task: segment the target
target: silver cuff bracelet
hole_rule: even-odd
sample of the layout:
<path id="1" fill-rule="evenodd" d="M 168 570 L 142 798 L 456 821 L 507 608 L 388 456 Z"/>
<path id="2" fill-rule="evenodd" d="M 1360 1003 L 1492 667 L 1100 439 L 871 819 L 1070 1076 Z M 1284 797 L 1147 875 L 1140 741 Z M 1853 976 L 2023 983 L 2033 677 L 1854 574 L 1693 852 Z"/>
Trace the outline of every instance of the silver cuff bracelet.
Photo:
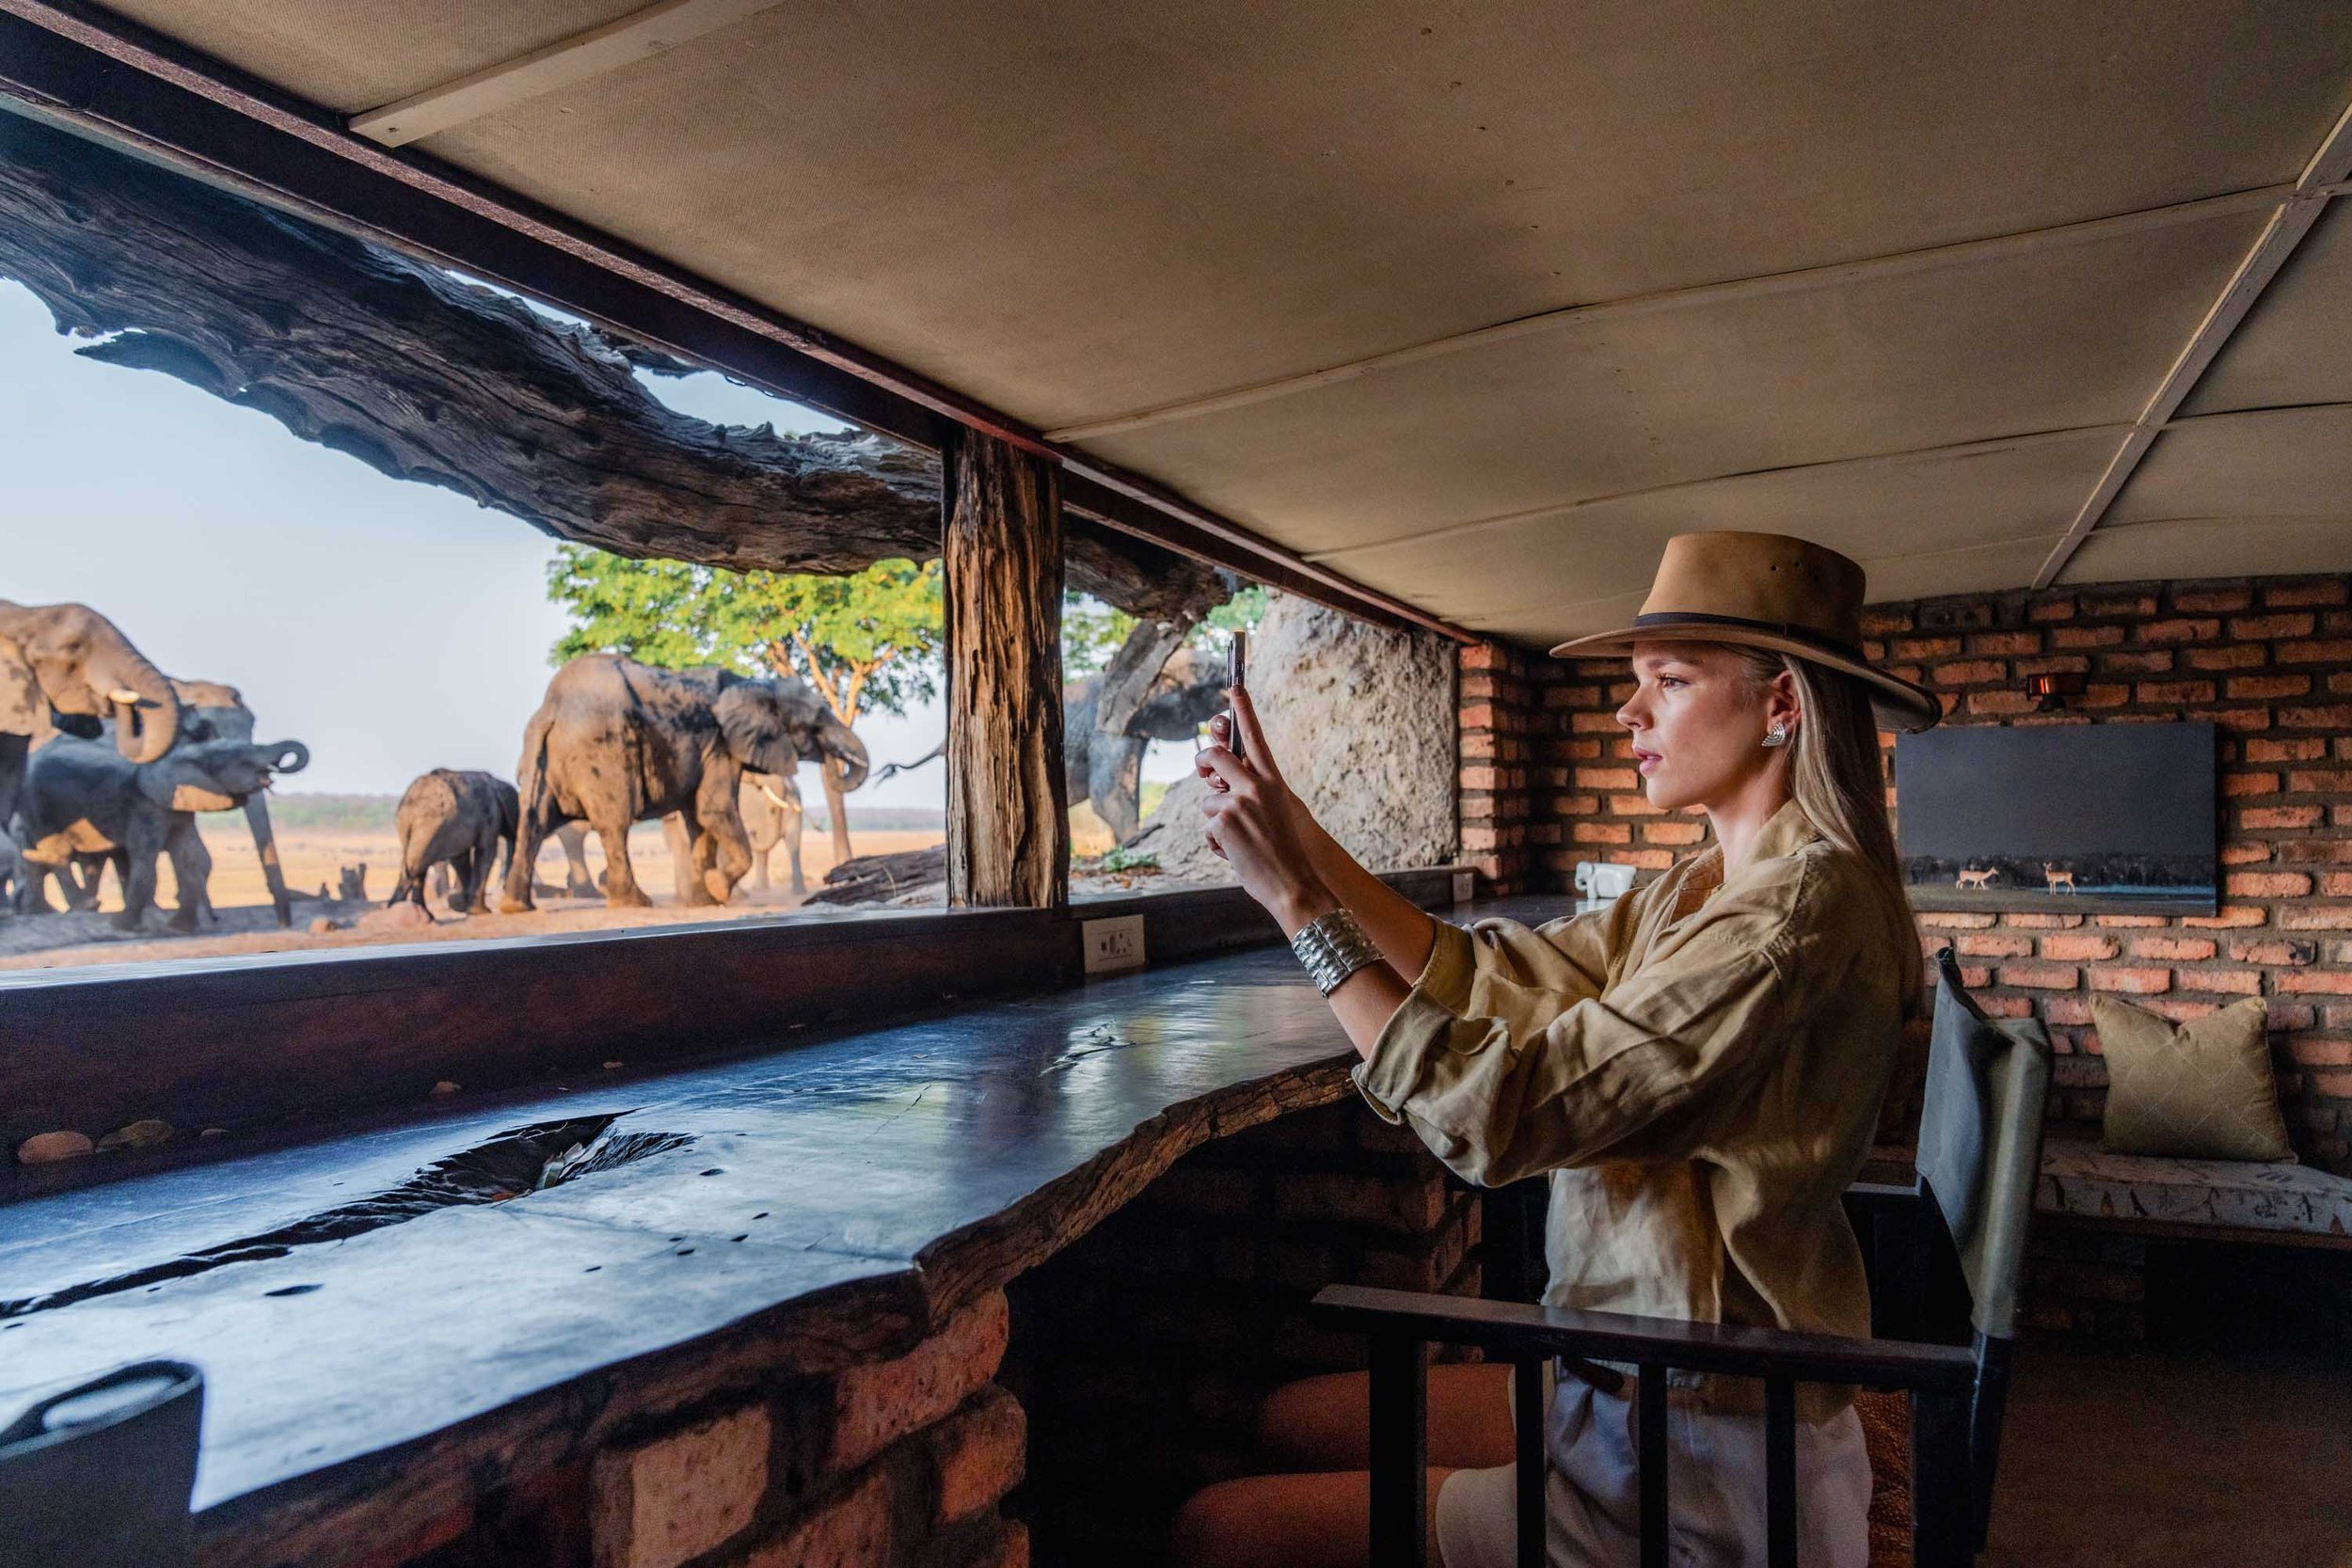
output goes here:
<path id="1" fill-rule="evenodd" d="M 1348 910 L 1339 909 L 1321 914 L 1300 928 L 1291 940 L 1293 950 L 1322 994 L 1327 996 L 1355 973 L 1382 959 L 1379 952 Z"/>

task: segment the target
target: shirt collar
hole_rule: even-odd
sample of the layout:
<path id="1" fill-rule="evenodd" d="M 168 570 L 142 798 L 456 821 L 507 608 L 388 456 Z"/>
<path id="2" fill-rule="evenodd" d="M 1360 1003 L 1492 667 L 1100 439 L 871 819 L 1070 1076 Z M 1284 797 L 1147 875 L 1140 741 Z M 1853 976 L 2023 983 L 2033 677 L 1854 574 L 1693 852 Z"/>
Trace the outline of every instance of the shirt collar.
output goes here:
<path id="1" fill-rule="evenodd" d="M 1749 863 L 1751 867 L 1769 860 L 1785 857 L 1822 836 L 1793 797 L 1777 809 L 1757 834 Z M 1710 894 L 1723 881 L 1723 852 L 1720 844 L 1713 844 L 1692 859 L 1684 887 Z"/>

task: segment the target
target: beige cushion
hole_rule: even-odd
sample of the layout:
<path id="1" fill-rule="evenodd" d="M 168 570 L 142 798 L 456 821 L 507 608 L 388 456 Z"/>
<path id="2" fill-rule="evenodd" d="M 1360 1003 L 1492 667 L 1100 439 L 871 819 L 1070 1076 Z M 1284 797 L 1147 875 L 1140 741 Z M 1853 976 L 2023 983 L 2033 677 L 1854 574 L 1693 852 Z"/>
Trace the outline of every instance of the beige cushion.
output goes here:
<path id="1" fill-rule="evenodd" d="M 2106 1061 L 2109 1083 L 2102 1141 L 2107 1148 L 2123 1153 L 2246 1161 L 2295 1160 L 2280 1110 L 2265 1031 L 2266 1006 L 2262 998 L 2248 998 L 2204 1018 L 2176 1026 L 2160 1016 L 2105 995 L 2092 997 L 2092 1016 Z"/>

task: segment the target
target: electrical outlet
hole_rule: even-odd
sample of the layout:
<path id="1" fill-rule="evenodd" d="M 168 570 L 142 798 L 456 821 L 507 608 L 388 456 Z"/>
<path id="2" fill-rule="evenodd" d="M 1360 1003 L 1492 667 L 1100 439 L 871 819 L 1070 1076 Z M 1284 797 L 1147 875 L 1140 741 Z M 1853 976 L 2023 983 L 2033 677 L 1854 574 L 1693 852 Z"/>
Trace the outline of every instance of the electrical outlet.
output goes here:
<path id="1" fill-rule="evenodd" d="M 1085 974 L 1091 974 L 1114 973 L 1144 967 L 1146 963 L 1144 917 L 1138 915 L 1081 921 Z"/>
<path id="2" fill-rule="evenodd" d="M 1452 891 L 1453 902 L 1457 905 L 1472 902 L 1475 893 L 1475 873 L 1470 871 L 1455 871 L 1452 877 Z"/>

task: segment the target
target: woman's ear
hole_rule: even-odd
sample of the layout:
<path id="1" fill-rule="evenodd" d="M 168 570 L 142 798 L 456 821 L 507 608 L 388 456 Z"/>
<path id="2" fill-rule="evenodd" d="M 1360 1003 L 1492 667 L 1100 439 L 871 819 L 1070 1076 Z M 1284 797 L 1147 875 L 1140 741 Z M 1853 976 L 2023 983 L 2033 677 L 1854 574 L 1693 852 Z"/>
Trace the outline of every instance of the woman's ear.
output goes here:
<path id="1" fill-rule="evenodd" d="M 1792 738 L 1799 733 L 1803 719 L 1802 705 L 1794 674 L 1786 668 L 1772 678 L 1768 689 L 1766 727 L 1781 726 Z"/>

